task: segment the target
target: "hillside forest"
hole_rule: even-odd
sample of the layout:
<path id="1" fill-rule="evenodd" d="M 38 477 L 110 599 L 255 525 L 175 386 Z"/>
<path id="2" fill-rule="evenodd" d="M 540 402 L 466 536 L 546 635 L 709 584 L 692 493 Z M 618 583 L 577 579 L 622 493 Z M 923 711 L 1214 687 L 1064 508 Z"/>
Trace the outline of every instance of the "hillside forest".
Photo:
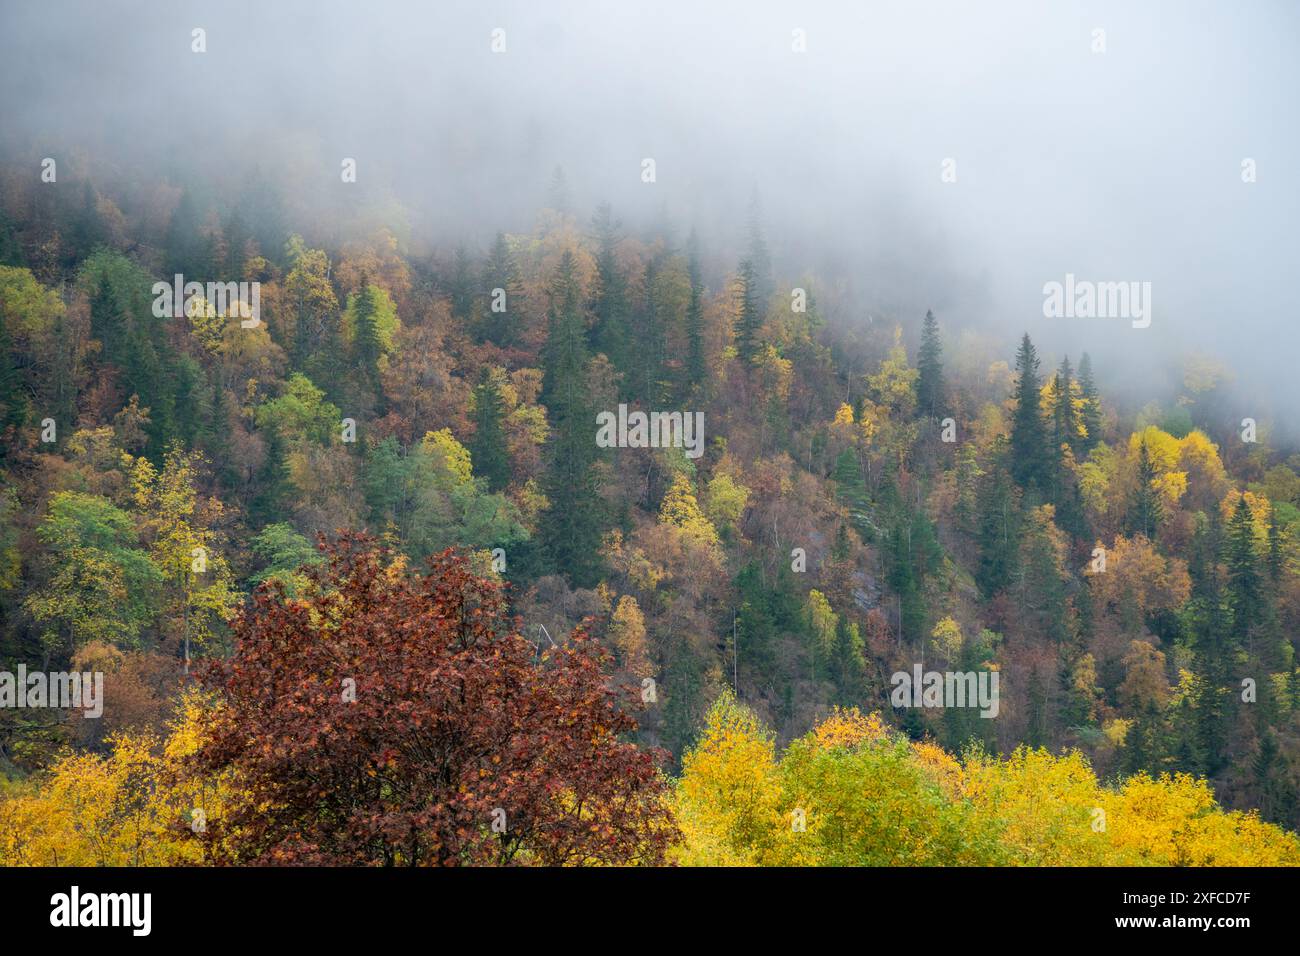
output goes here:
<path id="1" fill-rule="evenodd" d="M 1048 355 L 1034 344 L 1036 316 L 1017 339 L 948 324 L 940 311 L 884 317 L 831 282 L 774 266 L 758 201 L 731 238 L 702 236 L 685 223 L 625 226 L 610 205 L 574 209 L 560 171 L 526 224 L 482 242 L 429 243 L 413 237 L 400 208 L 358 209 L 343 228 L 255 171 L 224 188 L 120 175 L 67 161 L 52 184 L 29 162 L 0 169 L 0 671 L 103 673 L 102 716 L 56 707 L 0 707 L 0 861 L 10 865 L 211 863 L 840 865 L 1033 864 L 1300 864 L 1300 551 L 1300 454 L 1231 397 L 1232 370 L 1204 355 L 1184 361 L 1174 390 L 1139 403 L 1111 398 L 1108 370 L 1085 353 Z M 969 706 L 897 706 L 893 675 L 916 669 L 998 675 L 996 717 Z M 598 414 L 627 411 L 702 413 L 700 444 L 596 441 Z M 197 297 L 157 310 L 155 283 L 256 283 L 259 313 Z"/>

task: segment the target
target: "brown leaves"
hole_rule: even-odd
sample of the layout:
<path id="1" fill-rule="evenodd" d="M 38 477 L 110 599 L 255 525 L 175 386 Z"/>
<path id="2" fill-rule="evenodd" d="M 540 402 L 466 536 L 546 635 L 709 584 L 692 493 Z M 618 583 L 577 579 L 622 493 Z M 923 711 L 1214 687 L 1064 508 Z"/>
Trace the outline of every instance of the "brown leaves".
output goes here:
<path id="1" fill-rule="evenodd" d="M 322 548 L 326 557 L 302 600 L 287 605 L 275 588 L 262 588 L 235 626 L 239 642 L 235 658 L 212 668 L 206 679 L 226 700 L 193 769 L 200 773 L 231 767 L 245 785 L 224 818 L 231 862 L 433 865 L 500 863 L 550 864 L 660 862 L 675 831 L 653 757 L 620 739 L 635 730 L 635 721 L 616 707 L 603 671 L 608 657 L 582 632 L 535 660 L 535 651 L 509 619 L 500 583 L 473 575 L 465 558 L 448 551 L 434 558 L 425 577 L 392 573 L 396 557 L 365 536 L 350 534 Z M 354 681 L 354 700 L 344 693 L 346 678 Z M 504 812 L 504 830 L 493 823 L 498 812 Z"/>

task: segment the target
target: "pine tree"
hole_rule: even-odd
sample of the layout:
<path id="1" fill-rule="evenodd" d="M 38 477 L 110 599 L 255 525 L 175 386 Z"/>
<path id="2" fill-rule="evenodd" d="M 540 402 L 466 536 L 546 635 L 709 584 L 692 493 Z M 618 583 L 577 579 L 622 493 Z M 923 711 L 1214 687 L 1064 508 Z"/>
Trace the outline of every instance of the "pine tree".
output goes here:
<path id="1" fill-rule="evenodd" d="M 1241 645 L 1248 641 L 1256 624 L 1261 620 L 1261 608 L 1263 600 L 1263 583 L 1256 551 L 1254 522 L 1250 507 L 1243 494 L 1238 500 L 1228 525 L 1225 558 L 1228 575 L 1228 593 L 1233 616 L 1233 635 Z"/>
<path id="2" fill-rule="evenodd" d="M 1230 623 L 1223 598 L 1219 569 L 1219 556 L 1222 545 L 1222 531 L 1217 509 L 1212 509 L 1208 519 L 1198 526 L 1192 542 L 1192 559 L 1189 565 L 1192 588 L 1187 614 L 1196 660 L 1197 681 L 1194 707 L 1195 739 L 1188 748 L 1203 760 L 1205 773 L 1215 774 L 1225 765 L 1228 733 L 1228 706 L 1231 656 Z"/>
<path id="3" fill-rule="evenodd" d="M 380 381 L 379 360 L 384 352 L 377 320 L 378 306 L 375 300 L 375 289 L 363 278 L 360 290 L 355 294 L 352 333 L 352 356 L 357 365 L 367 389 L 374 395 L 379 396 L 381 392 Z"/>
<path id="4" fill-rule="evenodd" d="M 28 417 L 29 403 L 23 387 L 22 378 L 11 352 L 12 343 L 8 330 L 5 310 L 0 308 L 0 462 L 4 462 L 10 448 L 14 445 L 14 432 L 22 428 Z"/>
<path id="5" fill-rule="evenodd" d="M 560 262 L 552 288 L 547 340 L 542 352 L 544 373 L 542 395 L 552 427 L 548 448 L 548 469 L 543 487 L 550 504 L 540 519 L 540 532 L 545 547 L 557 570 L 567 575 L 574 587 L 592 587 L 598 582 L 601 566 L 599 551 L 604 520 L 602 500 L 599 495 L 594 470 L 596 461 L 595 412 L 589 396 L 586 330 L 573 254 L 566 251 Z"/>
<path id="6" fill-rule="evenodd" d="M 1094 382 L 1090 356 L 1085 352 L 1081 357 L 1078 372 L 1078 381 L 1083 402 L 1079 418 L 1086 434 L 1080 441 L 1076 454 L 1081 456 L 1091 450 L 1101 440 L 1101 418 L 1100 397 Z"/>
<path id="7" fill-rule="evenodd" d="M 1048 491 L 1050 481 L 1050 465 L 1048 439 L 1041 406 L 1039 369 L 1039 359 L 1027 332 L 1017 353 L 1016 366 L 1019 375 L 1014 394 L 1016 404 L 1011 431 L 1011 475 L 1024 490 Z"/>
<path id="8" fill-rule="evenodd" d="M 105 229 L 98 210 L 98 196 L 91 182 L 87 180 L 83 185 L 81 208 L 75 214 L 68 232 L 68 246 L 75 259 L 84 259 L 100 244 L 104 241 Z"/>
<path id="9" fill-rule="evenodd" d="M 633 374 L 631 396 L 639 399 L 651 408 L 658 407 L 666 397 L 663 365 L 666 348 L 664 323 L 657 297 L 657 283 L 661 265 L 659 256 L 654 256 L 646 263 L 643 282 L 644 298 L 637 312 L 636 345 L 637 357 Z"/>
<path id="10" fill-rule="evenodd" d="M 164 274 L 170 277 L 178 273 L 183 275 L 185 281 L 205 281 L 212 277 L 207 274 L 206 245 L 202 235 L 202 218 L 197 204 L 190 190 L 186 189 L 172 215 L 164 248 L 166 252 Z"/>
<path id="11" fill-rule="evenodd" d="M 1163 519 L 1163 508 L 1155 482 L 1157 474 L 1154 464 L 1151 459 L 1147 445 L 1144 440 L 1139 447 L 1137 486 L 1130 504 L 1127 525 L 1130 534 L 1141 534 L 1149 539 L 1153 539 Z"/>
<path id="12" fill-rule="evenodd" d="M 198 441 L 212 464 L 217 478 L 226 488 L 235 488 L 240 478 L 234 462 L 231 438 L 231 418 L 233 407 L 229 394 L 218 376 L 213 376 L 204 422 L 199 434 Z"/>
<path id="13" fill-rule="evenodd" d="M 1054 448 L 1058 450 L 1064 445 L 1076 451 L 1079 447 L 1078 416 L 1074 403 L 1072 372 L 1068 356 L 1063 360 L 1055 378 L 1054 389 L 1054 402 L 1052 411 Z"/>
<path id="14" fill-rule="evenodd" d="M 25 261 L 21 244 L 18 239 L 12 220 L 0 210 L 0 266 L 8 266 L 21 267 L 25 265 Z"/>
<path id="15" fill-rule="evenodd" d="M 256 525 L 263 526 L 283 520 L 286 514 L 286 503 L 292 490 L 291 479 L 285 443 L 277 427 L 272 426 L 264 432 L 265 452 L 263 463 L 257 477 L 259 489 L 250 507 L 250 515 Z"/>
<path id="16" fill-rule="evenodd" d="M 482 285 L 488 300 L 482 316 L 482 336 L 499 347 L 505 348 L 515 344 L 522 313 L 523 291 L 516 263 L 505 234 L 499 231 L 484 267 Z M 496 289 L 504 292 L 504 311 L 494 310 L 497 305 Z"/>
<path id="17" fill-rule="evenodd" d="M 627 282 L 620 271 L 616 253 L 620 238 L 618 233 L 619 223 L 615 221 L 609 203 L 601 203 L 593 219 L 593 227 L 598 246 L 596 261 L 597 271 L 595 297 L 593 304 L 594 323 L 591 332 L 592 347 L 595 351 L 605 354 L 617 370 L 625 374 L 624 392 L 628 395 L 626 375 L 631 371 L 631 358 L 627 293 Z"/>
<path id="18" fill-rule="evenodd" d="M 991 598 L 1010 584 L 1018 562 L 1019 516 L 1012 484 L 1005 465 L 999 460 L 990 467 L 980 481 L 977 497 L 978 509 L 976 583 L 985 598 Z"/>
<path id="19" fill-rule="evenodd" d="M 775 671 L 777 660 L 775 648 L 778 638 L 779 625 L 773 603 L 773 590 L 764 582 L 762 570 L 757 562 L 751 561 L 743 567 L 734 580 L 738 604 L 736 614 L 737 642 L 742 651 L 746 670 L 759 674 L 770 674 Z"/>
<path id="20" fill-rule="evenodd" d="M 838 454 L 831 476 L 836 488 L 836 496 L 840 503 L 848 510 L 850 518 L 864 537 L 870 537 L 871 531 L 869 513 L 870 507 L 866 487 L 857 453 L 851 448 L 846 447 Z"/>
<path id="21" fill-rule="evenodd" d="M 753 274 L 754 296 L 759 303 L 766 303 L 772 292 L 772 263 L 764 235 L 762 220 L 762 203 L 756 188 L 751 195 L 748 213 L 748 245 L 746 258 L 752 266 Z"/>
<path id="22" fill-rule="evenodd" d="M 738 289 L 740 301 L 740 313 L 737 320 L 735 331 L 737 354 L 746 365 L 752 365 L 759 351 L 762 322 L 754 265 L 747 259 L 741 262 L 738 275 Z"/>
<path id="23" fill-rule="evenodd" d="M 703 288 L 702 284 L 697 235 L 693 229 L 688 242 L 688 264 L 690 283 L 690 297 L 686 315 L 686 330 L 688 354 L 685 366 L 686 380 L 681 395 L 686 398 L 690 393 L 705 390 L 707 381 L 707 371 L 704 342 Z"/>
<path id="24" fill-rule="evenodd" d="M 120 308 L 108 274 L 106 270 L 101 272 L 91 292 L 89 301 L 92 337 L 100 341 L 105 358 L 113 362 L 120 362 L 120 351 L 127 334 L 127 322 L 124 311 Z"/>
<path id="25" fill-rule="evenodd" d="M 1280 582 L 1284 567 L 1283 534 L 1276 507 L 1271 507 L 1267 538 L 1267 556 L 1266 563 L 1269 579 L 1275 587 Z"/>
<path id="26" fill-rule="evenodd" d="M 509 482 L 511 475 L 510 462 L 502 428 L 504 404 L 498 384 L 485 368 L 480 384 L 474 390 L 476 430 L 470 445 L 471 459 L 475 472 L 486 479 L 489 489 L 494 492 L 502 490 Z"/>
<path id="27" fill-rule="evenodd" d="M 451 273 L 447 280 L 447 289 L 452 316 L 464 322 L 471 322 L 475 300 L 475 284 L 471 259 L 464 245 L 459 245 L 455 251 Z"/>
<path id="28" fill-rule="evenodd" d="M 243 278 L 247 244 L 250 238 L 249 231 L 241 212 L 237 207 L 227 220 L 224 228 L 226 251 L 226 257 L 222 270 L 231 281 Z"/>
<path id="29" fill-rule="evenodd" d="M 1044 747 L 1049 743 L 1048 712 L 1045 685 L 1037 666 L 1034 666 L 1028 678 L 1027 697 L 1027 724 L 1025 733 L 1024 744 L 1031 748 Z"/>
<path id="30" fill-rule="evenodd" d="M 863 642 L 857 625 L 849 621 L 846 615 L 840 615 L 837 623 L 834 643 L 831 654 L 830 670 L 836 693 L 837 702 L 842 706 L 849 706 L 859 703 L 863 696 L 866 667 Z"/>
<path id="31" fill-rule="evenodd" d="M 1078 456 L 1082 446 L 1079 433 L 1079 418 L 1075 403 L 1075 385 L 1069 358 L 1065 357 L 1054 379 L 1053 406 L 1051 410 L 1052 425 L 1051 462 L 1053 473 L 1053 489 L 1052 500 L 1056 508 L 1056 524 L 1076 538 L 1087 539 L 1089 532 L 1082 497 L 1074 470 L 1066 465 L 1068 453 Z"/>
<path id="32" fill-rule="evenodd" d="M 932 311 L 927 311 L 922 330 L 921 341 L 917 355 L 917 365 L 918 375 L 916 388 L 918 413 L 929 418 L 940 418 L 946 409 L 945 402 L 942 357 L 942 346 L 937 322 Z"/>

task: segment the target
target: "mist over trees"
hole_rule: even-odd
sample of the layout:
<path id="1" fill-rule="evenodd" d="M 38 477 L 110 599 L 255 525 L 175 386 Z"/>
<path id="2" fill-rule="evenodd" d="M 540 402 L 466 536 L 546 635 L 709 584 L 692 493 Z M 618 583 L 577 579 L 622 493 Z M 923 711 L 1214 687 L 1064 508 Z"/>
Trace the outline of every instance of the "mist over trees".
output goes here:
<path id="1" fill-rule="evenodd" d="M 1271 122 L 1294 66 L 1265 44 L 1252 71 L 1232 72 L 1265 23 L 1182 22 L 1156 38 L 1148 12 L 1106 10 L 1102 51 L 1091 28 L 1038 10 L 963 40 L 956 7 L 908 69 L 877 35 L 916 53 L 925 13 L 815 12 L 804 24 L 763 5 L 719 37 L 578 3 L 562 18 L 520 4 L 489 20 L 398 5 L 386 20 L 292 4 L 189 15 L 67 5 L 66 34 L 32 8 L 0 13 L 0 100 L 12 117 L 0 145 L 0 672 L 102 672 L 107 691 L 101 720 L 67 707 L 0 708 L 0 863 L 113 864 L 1277 865 L 1300 861 L 1300 449 L 1293 429 L 1295 332 L 1278 306 L 1297 192 L 1276 185 L 1294 132 Z M 1071 274 L 1102 282 L 1152 282 L 1152 323 L 1044 316 L 1043 285 Z M 899 705 L 898 674 L 997 676 L 996 717 L 951 700 Z M 1071 102 L 1088 118 L 1129 91 L 1133 112 L 1070 151 L 1047 145 L 1079 116 L 1035 118 L 1031 132 L 996 132 Z M 1176 215 L 1174 196 L 1199 199 L 1207 249 L 1191 249 Z M 159 309 L 156 283 L 230 286 Z M 111 37 L 118 96 L 85 85 L 107 67 L 93 33 Z M 1201 115 L 1243 105 L 1196 131 L 1172 108 L 1197 96 Z M 1108 145 L 1141 127 L 1149 152 L 1109 156 Z M 1155 51 L 1178 56 L 1169 76 L 1139 82 Z M 15 46 L 17 36 L 56 54 L 57 71 Z M 621 422 L 613 448 L 596 438 L 602 412 Z M 1210 64 L 1198 55 L 1218 25 L 1225 48 Z M 1268 7 L 1271 30 L 1295 26 L 1293 10 Z M 124 798 L 139 778 L 153 782 L 146 800 Z M 731 70 L 743 92 L 704 78 Z M 981 93 L 1000 106 L 966 118 Z"/>

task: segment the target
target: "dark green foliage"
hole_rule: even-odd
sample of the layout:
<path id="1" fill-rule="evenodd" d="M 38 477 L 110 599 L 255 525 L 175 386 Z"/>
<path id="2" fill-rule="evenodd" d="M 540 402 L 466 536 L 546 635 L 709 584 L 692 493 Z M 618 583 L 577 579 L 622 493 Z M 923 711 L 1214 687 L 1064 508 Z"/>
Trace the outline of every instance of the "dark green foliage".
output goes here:
<path id="1" fill-rule="evenodd" d="M 1083 402 L 1083 406 L 1080 412 L 1080 422 L 1086 431 L 1086 436 L 1080 440 L 1078 454 L 1082 455 L 1091 450 L 1101 440 L 1101 418 L 1100 397 L 1094 381 L 1090 356 L 1085 351 L 1081 358 L 1078 373 L 1078 381 Z"/>
<path id="2" fill-rule="evenodd" d="M 686 314 L 686 329 L 688 354 L 684 369 L 685 380 L 679 391 L 684 398 L 697 391 L 707 391 L 706 360 L 704 346 L 703 290 L 697 236 L 693 229 L 688 242 L 688 263 L 690 282 L 690 299 Z"/>
<path id="3" fill-rule="evenodd" d="M 1047 432 L 1042 410 L 1040 393 L 1041 383 L 1038 373 L 1039 359 L 1029 336 L 1025 334 L 1018 352 L 1015 365 L 1018 375 L 1014 392 L 1015 408 L 1011 432 L 1011 475 L 1019 486 L 1027 491 L 1034 490 L 1044 493 L 1049 489 L 1052 471 Z"/>
<path id="4" fill-rule="evenodd" d="M 502 423 L 504 412 L 504 403 L 499 386 L 486 369 L 474 393 L 474 410 L 475 432 L 469 448 L 475 473 L 486 480 L 489 490 L 500 491 L 509 483 L 511 475 L 510 463 Z"/>
<path id="5" fill-rule="evenodd" d="M 598 582 L 602 562 L 599 553 L 601 537 L 605 525 L 604 504 L 598 492 L 594 471 L 596 461 L 595 416 L 587 380 L 589 358 L 586 345 L 586 322 L 580 299 L 573 256 L 566 251 L 560 263 L 552 288 L 547 340 L 542 353 L 544 371 L 542 401 L 547 407 L 553 431 L 547 447 L 548 468 L 543 488 L 550 503 L 540 522 L 540 536 L 557 569 L 566 575 L 575 586 L 592 587 Z"/>
<path id="6" fill-rule="evenodd" d="M 1150 457 L 1148 448 L 1145 441 L 1140 445 L 1137 475 L 1137 485 L 1130 504 L 1127 520 L 1127 527 L 1130 534 L 1141 534 L 1150 539 L 1154 537 L 1163 519 L 1163 508 L 1155 482 L 1158 474 Z"/>
<path id="7" fill-rule="evenodd" d="M 937 321 L 931 311 L 926 311 L 916 365 L 918 372 L 916 389 L 918 413 L 929 418 L 941 418 L 945 412 L 945 385 L 943 377 L 942 348 Z"/>
<path id="8" fill-rule="evenodd" d="M 747 259 L 741 262 L 738 274 L 739 314 L 735 329 L 735 335 L 737 354 L 746 365 L 752 364 L 761 346 L 762 323 L 763 319 L 755 269 L 752 263 Z"/>
<path id="9" fill-rule="evenodd" d="M 979 483 L 977 502 L 977 562 L 975 570 L 975 579 L 984 597 L 989 598 L 1008 587 L 1018 566 L 1019 530 L 1020 519 L 1015 492 L 1007 470 L 1000 460 L 990 467 Z"/>
<path id="10" fill-rule="evenodd" d="M 605 354 L 615 368 L 626 376 L 634 370 L 630 345 L 630 323 L 626 281 L 620 270 L 616 253 L 620 239 L 618 223 L 614 220 L 611 207 L 606 203 L 599 207 L 593 219 L 593 228 L 598 246 L 596 258 L 597 274 L 595 296 L 592 308 L 594 321 L 591 332 L 592 347 L 596 352 Z M 624 393 L 628 394 L 629 382 L 624 382 Z M 642 354 L 638 349 L 638 365 Z"/>
<path id="11" fill-rule="evenodd" d="M 1228 576 L 1227 580 L 1229 600 L 1233 616 L 1233 635 L 1239 643 L 1245 644 L 1262 618 L 1263 594 L 1263 580 L 1256 548 L 1254 523 L 1250 508 L 1244 496 L 1240 496 L 1228 524 L 1225 559 Z"/>
<path id="12" fill-rule="evenodd" d="M 481 333 L 485 339 L 500 347 L 510 347 L 516 344 L 522 312 L 523 291 L 514 257 L 504 233 L 498 233 L 484 267 L 482 283 L 485 300 L 480 320 Z M 502 290 L 503 296 L 498 298 L 497 289 Z"/>

